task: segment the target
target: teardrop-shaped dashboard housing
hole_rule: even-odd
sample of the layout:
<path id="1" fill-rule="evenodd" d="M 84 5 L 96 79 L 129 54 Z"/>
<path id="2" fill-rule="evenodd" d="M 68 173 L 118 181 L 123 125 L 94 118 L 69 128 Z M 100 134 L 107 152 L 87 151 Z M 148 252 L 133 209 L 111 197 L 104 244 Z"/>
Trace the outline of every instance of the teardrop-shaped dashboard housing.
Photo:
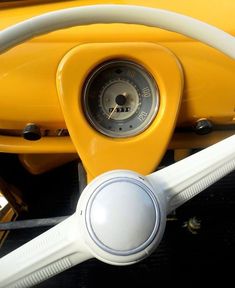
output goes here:
<path id="1" fill-rule="evenodd" d="M 98 175 L 104 172 L 115 169 L 128 169 L 133 170 L 145 175 L 153 171 L 159 163 L 163 155 L 166 150 L 176 122 L 181 100 L 183 85 L 183 74 L 180 63 L 173 53 L 167 49 L 159 45 L 153 43 L 135 42 L 133 43 L 123 42 L 121 43 L 99 43 L 81 44 L 71 50 L 64 56 L 59 65 L 57 72 L 57 88 L 60 102 L 66 124 L 73 142 L 88 174 L 88 180 L 92 179 Z M 89 77 L 102 63 L 108 63 L 117 59 L 128 62 L 143 68 L 152 77 L 158 88 L 158 101 L 155 102 L 157 112 L 148 124 L 146 128 L 142 130 L 136 135 L 128 135 L 128 137 L 118 138 L 103 134 L 91 124 L 87 116 L 88 111 L 84 112 L 84 88 Z"/>

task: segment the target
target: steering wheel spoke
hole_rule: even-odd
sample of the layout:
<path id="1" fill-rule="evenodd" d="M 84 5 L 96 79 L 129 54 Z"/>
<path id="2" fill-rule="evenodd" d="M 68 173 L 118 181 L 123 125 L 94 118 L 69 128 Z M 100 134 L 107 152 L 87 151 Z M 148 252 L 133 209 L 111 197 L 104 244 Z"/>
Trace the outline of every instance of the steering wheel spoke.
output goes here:
<path id="1" fill-rule="evenodd" d="M 85 247 L 82 240 L 76 220 L 77 215 L 74 214 L 62 222 L 9 254 L 0 259 L 0 268 L 1 272 L 0 281 L 0 287 L 30 287 L 51 277 L 71 267 L 92 257 L 92 256 Z"/>
<path id="2" fill-rule="evenodd" d="M 154 187 L 160 187 L 167 199 L 168 213 L 180 206 L 226 175 L 235 169 L 235 136 L 232 136 L 195 154 L 159 171 L 152 174 L 147 177 Z"/>

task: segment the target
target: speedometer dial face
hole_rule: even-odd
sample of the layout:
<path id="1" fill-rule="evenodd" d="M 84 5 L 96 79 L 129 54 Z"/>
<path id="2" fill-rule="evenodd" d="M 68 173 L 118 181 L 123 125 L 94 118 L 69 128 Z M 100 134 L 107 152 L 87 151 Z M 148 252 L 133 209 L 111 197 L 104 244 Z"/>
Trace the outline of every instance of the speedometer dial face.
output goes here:
<path id="1" fill-rule="evenodd" d="M 122 60 L 115 60 L 103 64 L 95 69 L 89 76 L 85 84 L 83 94 L 83 106 L 86 117 L 92 126 L 101 133 L 111 137 L 129 137 L 140 133 L 148 127 L 156 115 L 159 104 L 159 94 L 157 85 L 152 76 L 141 66 L 133 62 Z"/>

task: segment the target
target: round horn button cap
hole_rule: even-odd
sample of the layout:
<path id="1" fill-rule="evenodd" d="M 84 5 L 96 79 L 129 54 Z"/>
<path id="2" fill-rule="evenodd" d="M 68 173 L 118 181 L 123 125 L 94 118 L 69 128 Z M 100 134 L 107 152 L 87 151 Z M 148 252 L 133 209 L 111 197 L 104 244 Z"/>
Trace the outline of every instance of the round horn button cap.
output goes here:
<path id="1" fill-rule="evenodd" d="M 90 199 L 87 209 L 86 218 L 89 234 L 99 247 L 110 253 L 118 255 L 128 255 L 139 252 L 147 247 L 151 243 L 155 236 L 160 222 L 159 215 L 159 210 L 157 201 L 150 189 L 141 182 L 133 179 L 126 178 L 108 181 L 99 187 Z"/>

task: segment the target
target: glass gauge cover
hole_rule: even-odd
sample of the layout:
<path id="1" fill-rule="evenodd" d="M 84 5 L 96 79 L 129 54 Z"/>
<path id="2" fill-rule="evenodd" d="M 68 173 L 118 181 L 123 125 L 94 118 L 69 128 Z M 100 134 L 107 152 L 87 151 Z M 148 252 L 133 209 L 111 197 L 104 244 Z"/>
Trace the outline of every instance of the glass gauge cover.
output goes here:
<path id="1" fill-rule="evenodd" d="M 140 65 L 133 62 L 122 60 L 117 60 L 104 63 L 95 69 L 89 76 L 84 86 L 83 93 L 83 106 L 85 114 L 89 122 L 95 129 L 104 134 L 111 137 L 129 137 L 140 133 L 148 127 L 156 115 L 159 105 L 159 91 L 156 83 L 151 75 Z"/>

